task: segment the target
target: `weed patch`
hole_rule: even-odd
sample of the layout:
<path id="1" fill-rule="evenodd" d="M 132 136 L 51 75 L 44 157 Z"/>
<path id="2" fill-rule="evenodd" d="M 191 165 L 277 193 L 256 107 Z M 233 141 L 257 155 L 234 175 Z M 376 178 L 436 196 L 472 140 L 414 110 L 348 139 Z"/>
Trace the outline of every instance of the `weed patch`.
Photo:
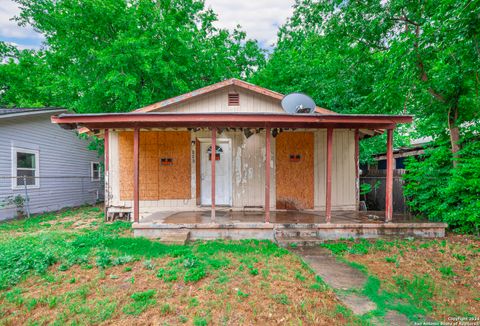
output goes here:
<path id="1" fill-rule="evenodd" d="M 156 300 L 153 298 L 156 294 L 155 290 L 150 290 L 143 292 L 138 292 L 131 295 L 131 299 L 133 299 L 133 302 L 127 305 L 123 309 L 123 313 L 131 315 L 138 315 L 145 311 L 148 307 L 156 304 Z"/>
<path id="2" fill-rule="evenodd" d="M 478 304 L 475 300 L 480 294 L 478 288 L 474 287 L 477 277 L 475 273 L 480 267 L 480 257 L 476 253 L 480 248 L 479 238 L 456 235 L 451 235 L 445 239 L 439 240 L 404 239 L 384 240 L 356 240 L 352 239 L 326 243 L 322 246 L 332 251 L 339 259 L 360 270 L 370 277 L 368 286 L 364 290 L 364 294 L 369 296 L 380 307 L 377 313 L 381 315 L 387 309 L 393 309 L 405 314 L 412 320 L 421 315 L 428 315 L 439 320 L 444 320 L 453 315 L 478 315 L 480 311 Z"/>
<path id="3" fill-rule="evenodd" d="M 101 209 L 84 207 L 35 217 L 31 219 L 0 224 L 0 315 L 4 324 L 135 324 L 151 321 L 160 324 L 188 323 L 197 325 L 230 323 L 235 324 L 313 324 L 354 323 L 354 317 L 342 317 L 335 313 L 336 299 L 321 280 L 315 278 L 306 265 L 295 256 L 271 242 L 254 240 L 197 242 L 186 246 L 165 245 L 148 239 L 130 237 L 130 222 L 105 223 Z M 276 320 L 277 316 L 282 316 L 283 320 Z"/>

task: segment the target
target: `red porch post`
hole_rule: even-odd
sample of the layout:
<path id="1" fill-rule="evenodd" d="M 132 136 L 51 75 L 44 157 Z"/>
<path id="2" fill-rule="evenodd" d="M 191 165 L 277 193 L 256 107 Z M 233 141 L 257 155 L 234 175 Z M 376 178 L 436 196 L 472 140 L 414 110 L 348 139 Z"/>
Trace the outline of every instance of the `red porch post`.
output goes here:
<path id="1" fill-rule="evenodd" d="M 392 200 L 393 186 L 393 129 L 387 129 L 387 161 L 386 184 L 386 192 L 385 215 L 385 222 L 392 222 L 393 212 L 393 204 Z"/>
<path id="2" fill-rule="evenodd" d="M 331 200 L 332 180 L 332 158 L 333 154 L 332 150 L 333 138 L 333 128 L 327 128 L 327 153 L 326 176 L 326 223 L 330 223 L 331 219 Z"/>
<path id="3" fill-rule="evenodd" d="M 269 223 L 270 221 L 270 172 L 271 150 L 271 128 L 267 126 L 266 131 L 266 151 L 265 174 L 265 223 Z"/>
<path id="4" fill-rule="evenodd" d="M 134 149 L 133 153 L 134 159 L 134 174 L 133 172 L 134 179 L 134 183 L 133 188 L 134 192 L 133 196 L 134 218 L 134 222 L 139 222 L 139 129 L 135 127 L 134 132 Z"/>
<path id="5" fill-rule="evenodd" d="M 215 202 L 216 188 L 215 190 L 216 184 L 215 172 L 216 162 L 216 131 L 217 131 L 215 127 L 212 128 L 212 132 L 211 157 L 210 155 L 211 163 L 211 221 L 215 223 Z"/>

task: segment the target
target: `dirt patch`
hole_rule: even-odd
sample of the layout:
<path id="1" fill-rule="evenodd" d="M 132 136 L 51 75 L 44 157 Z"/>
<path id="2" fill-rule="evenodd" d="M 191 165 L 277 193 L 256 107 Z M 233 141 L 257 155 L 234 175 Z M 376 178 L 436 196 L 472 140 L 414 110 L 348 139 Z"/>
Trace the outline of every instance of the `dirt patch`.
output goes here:
<path id="1" fill-rule="evenodd" d="M 346 259 L 366 266 L 368 271 L 383 281 L 387 288 L 398 289 L 398 280 L 403 279 L 412 280 L 416 277 L 431 280 L 433 285 L 432 310 L 430 315 L 437 320 L 442 321 L 452 316 L 462 316 L 467 314 L 480 317 L 480 241 L 472 237 L 453 235 L 449 235 L 445 240 L 428 240 L 404 241 L 395 246 L 387 247 L 381 250 L 372 249 L 366 254 L 345 254 Z"/>
<path id="2" fill-rule="evenodd" d="M 150 260 L 147 265 L 144 260 L 104 269 L 75 266 L 66 271 L 59 271 L 57 266 L 53 266 L 47 276 L 32 276 L 9 291 L 10 295 L 4 294 L 0 302 L 5 325 L 26 324 L 34 320 L 44 324 L 53 322 L 68 323 L 74 322 L 112 325 L 153 324 L 179 324 L 185 322 L 188 326 L 197 321 L 205 321 L 211 324 L 254 324 L 271 325 L 296 323 L 311 324 L 340 324 L 355 323 L 355 319 L 343 315 L 336 310 L 340 303 L 330 290 L 310 288 L 316 282 L 313 274 L 308 271 L 295 255 L 261 258 L 254 256 L 247 257 L 251 260 L 245 264 L 245 255 L 229 253 L 221 256 L 231 262 L 225 267 L 209 272 L 206 277 L 195 283 L 187 283 L 181 278 L 171 282 L 167 282 L 157 277 L 157 270 L 165 267 L 176 258 L 168 257 Z M 123 308 L 133 303 L 132 294 L 154 290 L 153 304 L 149 305 L 139 315 L 128 315 Z M 21 292 L 16 298 L 11 294 L 18 290 Z"/>
<path id="3" fill-rule="evenodd" d="M 30 218 L 9 221 L 7 225 L 12 226 L 0 233 L 0 239 L 3 237 L 15 237 L 36 234 L 43 232 L 58 231 L 71 232 L 83 229 L 97 229 L 99 225 L 103 223 L 102 213 L 103 207 L 96 205 L 98 206 L 78 207 L 79 208 L 64 209 L 57 212 L 35 215 Z"/>

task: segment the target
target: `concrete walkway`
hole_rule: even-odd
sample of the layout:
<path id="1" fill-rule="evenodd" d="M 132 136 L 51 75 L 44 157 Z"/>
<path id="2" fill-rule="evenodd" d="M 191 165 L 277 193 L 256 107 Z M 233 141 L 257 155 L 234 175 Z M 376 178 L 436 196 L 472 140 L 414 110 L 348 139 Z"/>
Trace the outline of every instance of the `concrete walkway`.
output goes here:
<path id="1" fill-rule="evenodd" d="M 313 247 L 301 247 L 289 250 L 299 255 L 308 263 L 318 276 L 320 276 L 335 292 L 340 301 L 357 315 L 362 315 L 377 309 L 377 305 L 367 297 L 356 293 L 348 292 L 352 290 L 361 290 L 368 279 L 361 271 L 339 261 L 333 256 L 329 250 L 316 246 Z M 407 317 L 395 311 L 388 311 L 382 321 L 372 319 L 372 323 L 376 325 L 411 325 Z"/>

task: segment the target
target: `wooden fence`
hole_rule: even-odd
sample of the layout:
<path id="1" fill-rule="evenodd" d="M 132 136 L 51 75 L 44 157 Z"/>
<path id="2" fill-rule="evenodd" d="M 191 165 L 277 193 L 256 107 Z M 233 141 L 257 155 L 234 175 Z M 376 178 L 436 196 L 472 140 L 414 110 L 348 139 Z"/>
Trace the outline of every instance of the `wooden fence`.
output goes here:
<path id="1" fill-rule="evenodd" d="M 368 210 L 379 210 L 381 211 L 385 209 L 385 197 L 386 175 L 386 170 L 371 170 L 360 177 L 360 184 L 370 184 L 372 190 L 367 194 L 360 196 L 360 200 L 365 201 Z M 395 213 L 402 213 L 407 214 L 409 211 L 403 192 L 404 180 L 403 182 L 402 176 L 406 171 L 402 169 L 394 170 L 393 183 L 393 209 Z"/>

